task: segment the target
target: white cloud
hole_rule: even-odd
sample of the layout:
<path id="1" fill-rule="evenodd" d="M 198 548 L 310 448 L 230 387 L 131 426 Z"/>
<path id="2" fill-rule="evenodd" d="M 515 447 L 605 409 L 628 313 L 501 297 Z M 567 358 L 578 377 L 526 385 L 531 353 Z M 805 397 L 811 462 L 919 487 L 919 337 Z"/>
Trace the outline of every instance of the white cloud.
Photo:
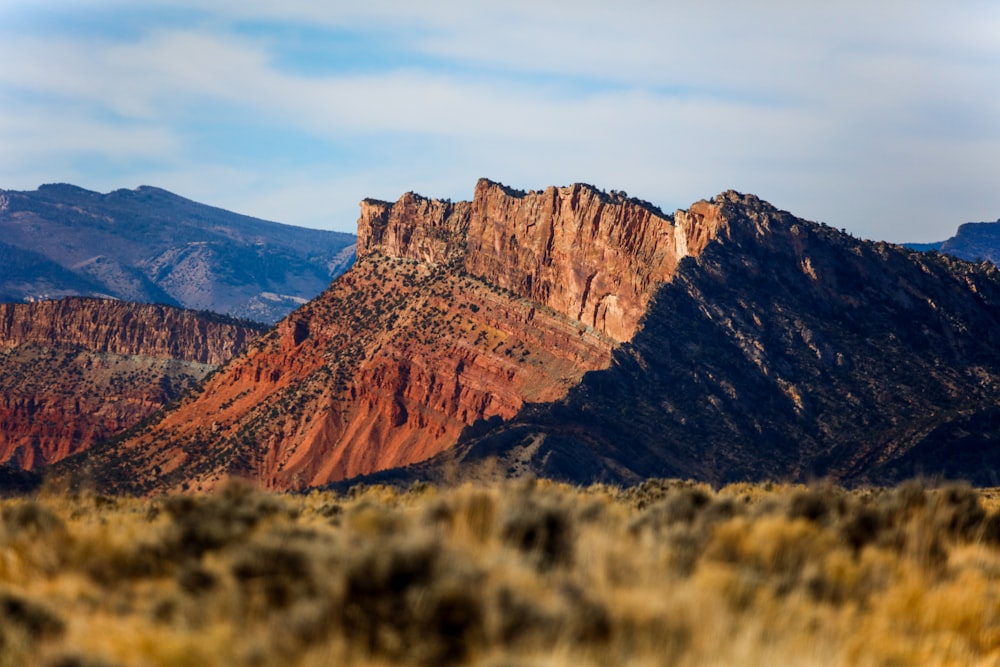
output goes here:
<path id="1" fill-rule="evenodd" d="M 670 208 L 730 187 L 758 192 L 779 206 L 878 238 L 925 240 L 944 237 L 971 215 L 1000 216 L 1000 197 L 989 178 L 1000 172 L 1000 45 L 1000 9 L 986 2 L 793 3 L 683 2 L 514 2 L 474 5 L 464 2 L 325 3 L 259 0 L 156 0 L 144 7 L 188 7 L 196 17 L 188 25 L 151 26 L 137 37 L 39 38 L 38 31 L 0 38 L 0 91 L 0 176 L 79 169 L 82 156 L 101 153 L 105 161 L 134 166 L 127 174 L 217 205 L 246 202 L 236 210 L 292 222 L 326 224 L 325 210 L 341 221 L 364 195 L 391 198 L 411 188 L 432 196 L 467 197 L 477 176 L 490 176 L 527 188 L 584 180 L 650 199 Z M 355 30 L 413 56 L 408 67 L 379 66 L 315 75 L 278 63 L 282 45 L 276 36 L 237 29 L 247 19 Z M 208 153 L 191 128 L 207 118 L 247 129 L 246 142 L 275 128 L 310 136 L 330 150 L 330 160 L 276 168 L 274 159 L 226 160 L 223 145 Z M 43 1 L 12 10 L 57 13 L 69 6 L 95 12 L 132 6 L 122 0 Z"/>

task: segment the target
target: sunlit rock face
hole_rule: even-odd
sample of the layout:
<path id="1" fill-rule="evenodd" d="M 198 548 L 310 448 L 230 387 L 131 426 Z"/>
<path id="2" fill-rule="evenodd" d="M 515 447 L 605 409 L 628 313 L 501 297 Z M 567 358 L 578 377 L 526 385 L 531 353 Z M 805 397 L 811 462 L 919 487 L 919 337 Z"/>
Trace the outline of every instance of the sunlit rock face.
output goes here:
<path id="1" fill-rule="evenodd" d="M 219 316 L 160 305 L 129 303 L 115 300 L 71 297 L 60 300 L 21 304 L 0 304 L 0 463 L 9 462 L 29 469 L 56 462 L 117 434 L 145 418 L 233 356 L 264 330 L 260 325 Z"/>
<path id="2" fill-rule="evenodd" d="M 700 202 L 689 211 L 667 216 L 648 204 L 581 185 L 524 193 L 481 179 L 472 201 L 451 203 L 407 193 L 394 203 L 369 200 L 361 202 L 356 264 L 319 297 L 295 312 L 171 411 L 160 416 L 148 433 L 100 451 L 93 461 L 110 486 L 143 492 L 213 486 L 231 474 L 246 475 L 273 489 L 303 488 L 424 460 L 451 447 L 466 428 L 491 418 L 510 419 L 526 404 L 558 400 L 588 372 L 608 367 L 614 349 L 635 334 L 651 297 L 662 282 L 669 281 L 684 257 L 696 255 L 726 227 L 715 204 Z"/>

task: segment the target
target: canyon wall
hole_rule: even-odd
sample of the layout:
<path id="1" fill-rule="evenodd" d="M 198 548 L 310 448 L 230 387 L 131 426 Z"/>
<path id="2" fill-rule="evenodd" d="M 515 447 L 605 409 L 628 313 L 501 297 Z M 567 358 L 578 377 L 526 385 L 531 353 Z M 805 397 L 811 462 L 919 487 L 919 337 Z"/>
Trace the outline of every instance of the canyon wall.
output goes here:
<path id="1" fill-rule="evenodd" d="M 130 303 L 107 299 L 69 298 L 61 300 L 22 304 L 0 304 L 0 463 L 11 461 L 26 469 L 50 464 L 89 448 L 95 443 L 115 435 L 152 414 L 239 351 L 264 328 L 260 325 L 164 306 Z"/>

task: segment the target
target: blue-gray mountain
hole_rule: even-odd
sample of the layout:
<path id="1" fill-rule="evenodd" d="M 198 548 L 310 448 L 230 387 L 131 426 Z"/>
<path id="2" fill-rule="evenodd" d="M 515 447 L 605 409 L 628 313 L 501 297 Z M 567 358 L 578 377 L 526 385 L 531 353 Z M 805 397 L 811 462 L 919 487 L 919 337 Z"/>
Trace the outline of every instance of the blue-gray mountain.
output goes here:
<path id="1" fill-rule="evenodd" d="M 353 263 L 355 239 L 351 234 L 309 229 L 256 219 L 195 202 L 160 189 L 146 186 L 103 194 L 64 184 L 42 186 L 34 191 L 0 191 L 0 302 L 23 302 L 73 295 L 107 297 L 212 311 L 271 324 L 318 294 Z"/>
<path id="2" fill-rule="evenodd" d="M 1000 264 L 1000 218 L 995 222 L 970 222 L 961 225 L 954 236 L 944 241 L 933 243 L 917 243 L 905 244 L 910 248 L 923 251 L 937 251 L 970 261 L 982 261 L 987 260 L 995 264 Z"/>

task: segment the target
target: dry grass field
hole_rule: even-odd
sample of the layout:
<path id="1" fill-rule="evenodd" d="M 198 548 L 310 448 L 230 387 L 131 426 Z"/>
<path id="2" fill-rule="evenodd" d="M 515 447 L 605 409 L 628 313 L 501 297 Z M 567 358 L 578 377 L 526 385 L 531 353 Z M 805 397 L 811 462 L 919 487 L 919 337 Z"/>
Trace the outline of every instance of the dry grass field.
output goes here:
<path id="1" fill-rule="evenodd" d="M 0 500 L 0 666 L 407 665 L 557 666 L 622 665 L 1000 665 L 1000 494 L 958 485 L 929 486 L 914 482 L 892 489 L 848 491 L 832 486 L 735 485 L 718 490 L 685 482 L 651 481 L 632 489 L 570 487 L 540 481 L 441 489 L 418 485 L 404 493 L 381 487 L 357 488 L 349 494 L 270 495 L 234 482 L 215 495 L 141 499 L 43 491 L 34 497 Z"/>

